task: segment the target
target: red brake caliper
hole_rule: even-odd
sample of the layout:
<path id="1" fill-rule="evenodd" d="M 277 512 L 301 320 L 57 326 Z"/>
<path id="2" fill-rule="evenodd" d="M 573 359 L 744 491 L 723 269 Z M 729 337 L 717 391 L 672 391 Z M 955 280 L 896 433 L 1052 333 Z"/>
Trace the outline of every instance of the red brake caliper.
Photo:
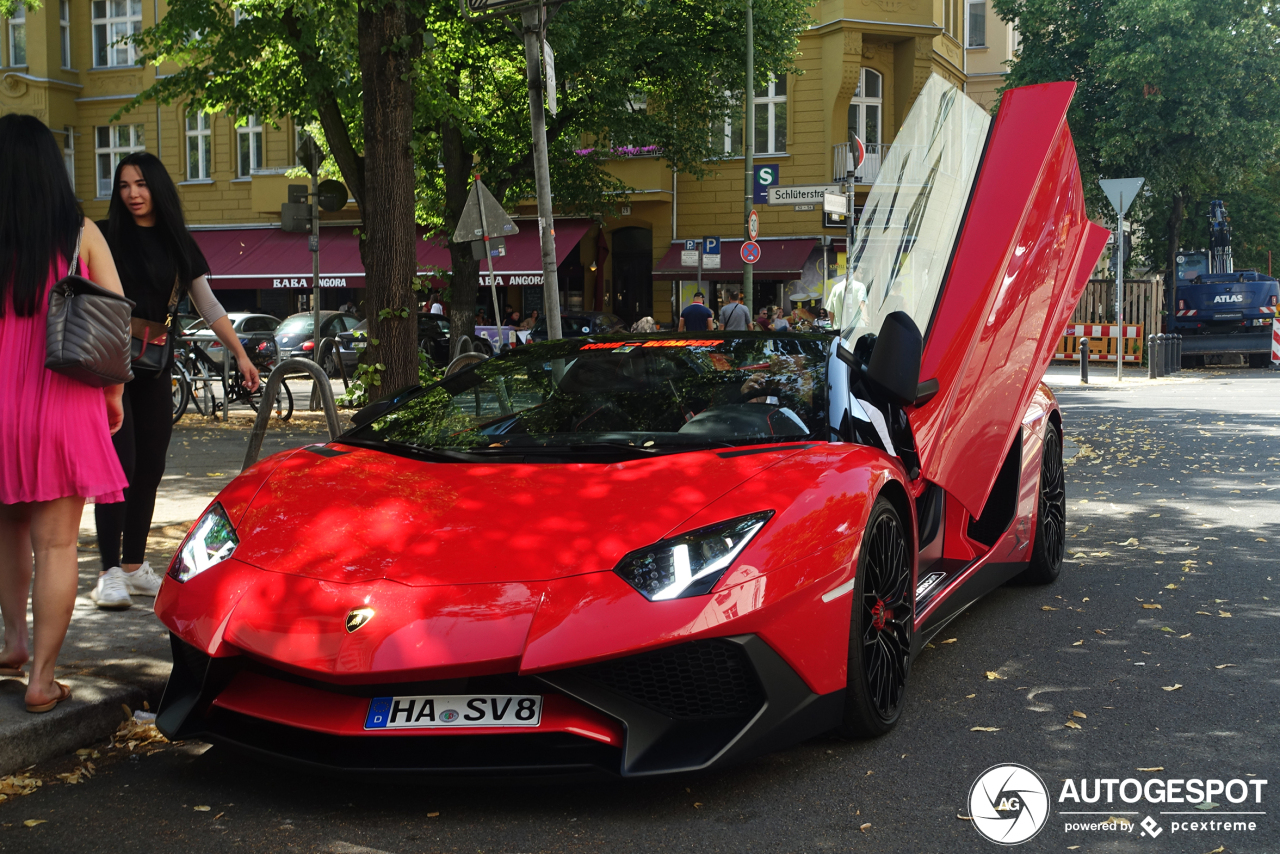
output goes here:
<path id="1" fill-rule="evenodd" d="M 872 627 L 878 631 L 882 631 L 885 627 L 887 621 L 893 617 L 891 608 L 887 608 L 883 600 L 879 599 L 872 610 Z"/>

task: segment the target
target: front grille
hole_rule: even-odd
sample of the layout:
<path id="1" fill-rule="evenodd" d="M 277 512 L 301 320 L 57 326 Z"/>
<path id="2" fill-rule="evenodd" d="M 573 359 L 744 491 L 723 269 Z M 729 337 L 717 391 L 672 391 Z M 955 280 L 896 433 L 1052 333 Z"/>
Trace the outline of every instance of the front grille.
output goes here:
<path id="1" fill-rule="evenodd" d="M 761 684 L 745 653 L 739 645 L 722 639 L 693 642 L 631 657 L 613 660 L 585 668 L 582 675 L 621 695 L 676 720 L 701 720 L 747 716 L 759 709 L 765 699 Z"/>

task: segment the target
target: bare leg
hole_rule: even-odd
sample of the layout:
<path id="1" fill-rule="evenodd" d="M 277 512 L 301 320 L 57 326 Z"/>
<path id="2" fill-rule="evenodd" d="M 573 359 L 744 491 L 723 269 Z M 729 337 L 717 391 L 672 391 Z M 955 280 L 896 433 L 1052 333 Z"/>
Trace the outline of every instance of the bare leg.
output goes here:
<path id="1" fill-rule="evenodd" d="M 29 659 L 27 620 L 27 607 L 31 581 L 32 561 L 30 534 L 30 504 L 0 505 L 0 610 L 3 614 L 4 638 L 3 650 L 0 650 L 0 666 L 19 667 Z"/>
<path id="2" fill-rule="evenodd" d="M 31 543 L 34 556 L 33 618 L 34 624 L 34 657 L 25 701 L 32 705 L 45 703 L 60 696 L 61 692 L 54 684 L 54 667 L 72 615 L 78 583 L 77 544 L 80 519 L 84 501 L 83 497 L 69 497 L 31 505 Z"/>

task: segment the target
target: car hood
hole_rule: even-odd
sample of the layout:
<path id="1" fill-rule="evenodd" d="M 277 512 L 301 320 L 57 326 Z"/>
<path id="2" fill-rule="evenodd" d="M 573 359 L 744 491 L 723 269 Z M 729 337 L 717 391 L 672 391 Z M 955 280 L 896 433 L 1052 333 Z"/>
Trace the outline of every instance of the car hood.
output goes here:
<path id="1" fill-rule="evenodd" d="M 540 581 L 611 569 L 625 553 L 663 538 L 707 505 L 741 483 L 799 450 L 799 445 L 780 446 L 774 451 L 698 451 L 609 464 L 444 463 L 426 461 L 338 443 L 293 454 L 276 468 L 257 493 L 236 527 L 240 542 L 234 557 L 261 569 L 340 583 L 355 583 L 383 579 L 414 586 Z"/>

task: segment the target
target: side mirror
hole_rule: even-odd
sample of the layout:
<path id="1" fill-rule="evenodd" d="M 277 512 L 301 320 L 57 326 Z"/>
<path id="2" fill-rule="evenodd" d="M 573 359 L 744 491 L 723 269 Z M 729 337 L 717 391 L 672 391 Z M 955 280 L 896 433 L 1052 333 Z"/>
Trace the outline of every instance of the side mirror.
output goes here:
<path id="1" fill-rule="evenodd" d="M 923 345 L 922 335 L 912 318 L 904 312 L 896 311 L 887 315 L 875 340 L 865 371 L 865 376 L 872 389 L 890 402 L 903 406 L 915 404 L 919 395 L 920 384 L 919 379 Z"/>
<path id="2" fill-rule="evenodd" d="M 396 400 L 392 399 L 384 399 L 375 402 L 364 407 L 355 412 L 352 417 L 353 427 L 362 427 L 372 422 L 389 410 Z"/>

